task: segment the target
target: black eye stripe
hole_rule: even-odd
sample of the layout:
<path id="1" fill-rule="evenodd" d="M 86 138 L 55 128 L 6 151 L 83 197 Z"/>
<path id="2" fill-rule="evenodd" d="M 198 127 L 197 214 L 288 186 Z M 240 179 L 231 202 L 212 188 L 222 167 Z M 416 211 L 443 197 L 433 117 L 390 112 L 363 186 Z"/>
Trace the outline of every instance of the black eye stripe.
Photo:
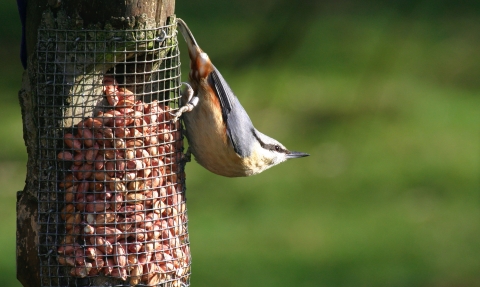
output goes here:
<path id="1" fill-rule="evenodd" d="M 268 150 L 285 153 L 289 153 L 289 151 L 285 149 L 283 149 L 280 145 L 274 144 L 267 144 L 262 141 L 256 134 L 254 131 L 254 133 L 255 137 L 263 148 Z"/>
<path id="2" fill-rule="evenodd" d="M 273 144 L 262 144 L 262 147 L 266 149 L 274 151 L 281 152 L 285 153 L 287 151 L 281 147 L 281 146 Z"/>

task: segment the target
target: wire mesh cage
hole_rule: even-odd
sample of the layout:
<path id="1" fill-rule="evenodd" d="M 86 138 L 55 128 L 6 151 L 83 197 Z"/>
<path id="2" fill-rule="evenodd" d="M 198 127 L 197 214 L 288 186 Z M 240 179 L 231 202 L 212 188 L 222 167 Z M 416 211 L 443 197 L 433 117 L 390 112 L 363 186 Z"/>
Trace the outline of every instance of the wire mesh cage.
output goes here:
<path id="1" fill-rule="evenodd" d="M 173 112 L 177 109 L 180 95 L 180 61 L 174 24 L 155 29 L 135 30 L 76 30 L 40 29 L 38 34 L 37 61 L 38 156 L 38 223 L 39 227 L 38 252 L 41 264 L 41 286 L 189 286 L 190 268 L 190 256 L 185 198 L 182 125 L 171 120 Z"/>

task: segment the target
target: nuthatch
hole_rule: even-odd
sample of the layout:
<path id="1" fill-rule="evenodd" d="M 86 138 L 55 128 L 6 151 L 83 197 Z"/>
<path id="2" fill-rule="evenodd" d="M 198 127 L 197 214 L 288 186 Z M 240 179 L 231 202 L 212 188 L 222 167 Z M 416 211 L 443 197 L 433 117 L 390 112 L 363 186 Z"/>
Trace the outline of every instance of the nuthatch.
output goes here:
<path id="1" fill-rule="evenodd" d="M 190 84 L 188 93 L 182 96 L 182 106 L 175 116 L 175 120 L 184 112 L 183 117 L 190 151 L 195 157 L 198 163 L 210 171 L 219 175 L 230 177 L 248 176 L 257 174 L 288 159 L 303 157 L 309 154 L 287 150 L 282 144 L 258 131 L 253 125 L 248 115 L 231 89 L 220 73 L 213 65 L 208 56 L 198 45 L 188 27 L 183 20 L 177 18 L 177 27 L 182 34 L 187 44 L 191 63 L 189 76 Z"/>

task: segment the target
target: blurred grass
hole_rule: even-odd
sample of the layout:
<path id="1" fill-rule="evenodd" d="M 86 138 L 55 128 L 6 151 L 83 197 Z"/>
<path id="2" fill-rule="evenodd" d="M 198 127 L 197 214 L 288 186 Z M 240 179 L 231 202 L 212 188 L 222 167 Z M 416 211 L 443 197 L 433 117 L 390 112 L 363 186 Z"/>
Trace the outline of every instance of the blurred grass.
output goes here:
<path id="1" fill-rule="evenodd" d="M 393 8 L 343 13 L 340 8 L 333 13 L 316 18 L 301 43 L 289 43 L 287 38 L 284 45 L 296 45 L 291 54 L 276 54 L 272 63 L 253 62 L 238 70 L 228 62 L 245 49 L 262 20 L 242 13 L 234 17 L 234 9 L 246 8 L 237 2 L 230 5 L 207 2 L 200 12 L 215 8 L 226 13 L 203 23 L 197 6 L 177 3 L 177 14 L 189 23 L 199 43 L 208 53 L 240 99 L 258 129 L 279 140 L 290 148 L 311 153 L 310 157 L 285 163 L 252 178 L 229 179 L 212 175 L 193 162 L 187 166 L 187 190 L 192 257 L 192 286 L 436 286 L 441 287 L 480 286 L 480 192 L 479 108 L 480 104 L 480 20 L 478 11 L 460 14 L 452 13 L 433 17 L 428 5 L 420 6 L 407 17 Z M 0 50 L 3 61 L 0 69 L 3 106 L 0 145 L 1 212 L 0 239 L 0 281 L 6 286 L 20 286 L 14 275 L 15 213 L 15 191 L 23 189 L 26 156 L 22 138 L 21 118 L 16 95 L 20 86 L 21 70 L 18 60 L 18 29 L 5 34 L 8 42 L 1 41 Z M 13 4 L 1 4 L 1 12 L 15 22 Z M 183 75 L 188 73 L 187 59 L 183 58 Z M 218 39 L 226 39 L 222 47 Z"/>

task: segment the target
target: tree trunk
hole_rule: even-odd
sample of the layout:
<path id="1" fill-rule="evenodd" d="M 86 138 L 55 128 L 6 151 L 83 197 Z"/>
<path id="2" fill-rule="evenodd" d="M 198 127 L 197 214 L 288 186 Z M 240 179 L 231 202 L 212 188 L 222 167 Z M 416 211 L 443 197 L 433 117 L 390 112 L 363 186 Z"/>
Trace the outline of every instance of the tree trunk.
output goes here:
<path id="1" fill-rule="evenodd" d="M 23 76 L 22 85 L 19 95 L 22 115 L 24 139 L 28 155 L 26 183 L 24 190 L 17 192 L 17 279 L 26 287 L 44 286 L 41 281 L 40 274 L 40 262 L 49 258 L 39 258 L 39 226 L 38 193 L 40 166 L 38 162 L 39 146 L 37 96 L 37 86 L 39 82 L 37 67 L 37 56 L 38 30 L 44 28 L 54 28 L 76 30 L 80 31 L 84 29 L 102 29 L 108 26 L 111 30 L 142 29 L 155 28 L 166 24 L 170 17 L 174 15 L 175 0 L 104 0 L 100 1 L 90 0 L 65 1 L 57 0 L 29 0 L 27 8 L 26 36 L 28 64 Z M 107 282 L 102 282 L 103 286 L 109 286 Z M 106 276 L 102 280 L 109 280 Z"/>

